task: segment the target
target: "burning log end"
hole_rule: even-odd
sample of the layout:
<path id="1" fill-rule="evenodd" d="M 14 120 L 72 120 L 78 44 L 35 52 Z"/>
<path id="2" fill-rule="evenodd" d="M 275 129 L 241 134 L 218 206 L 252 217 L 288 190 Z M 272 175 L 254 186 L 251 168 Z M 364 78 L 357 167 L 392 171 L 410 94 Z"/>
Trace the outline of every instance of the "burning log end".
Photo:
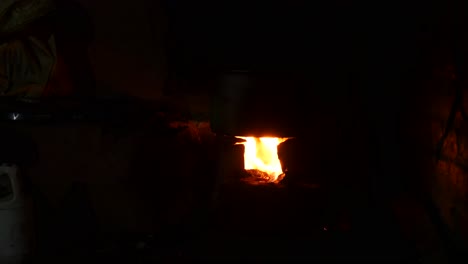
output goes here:
<path id="1" fill-rule="evenodd" d="M 251 169 L 253 170 L 245 170 L 244 179 L 242 179 L 246 182 L 253 184 L 277 183 L 281 182 L 285 176 L 285 174 L 284 173 L 279 176 L 276 181 L 272 181 L 275 179 L 272 176 L 265 172 L 255 169 Z"/>
<path id="2" fill-rule="evenodd" d="M 270 175 L 269 177 L 268 173 L 255 169 L 250 169 L 252 170 L 246 170 L 247 175 L 252 178 L 267 180 L 271 179 L 270 178 Z"/>

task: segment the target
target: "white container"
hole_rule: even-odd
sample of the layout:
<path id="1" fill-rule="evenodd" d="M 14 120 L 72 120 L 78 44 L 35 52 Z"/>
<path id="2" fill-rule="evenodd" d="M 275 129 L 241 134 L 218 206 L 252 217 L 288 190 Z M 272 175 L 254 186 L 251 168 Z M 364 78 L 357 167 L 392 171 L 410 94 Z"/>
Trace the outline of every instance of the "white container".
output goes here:
<path id="1" fill-rule="evenodd" d="M 30 203 L 23 192 L 17 166 L 13 165 L 8 165 L 2 164 L 0 167 L 0 263 L 5 264 L 15 264 L 24 262 L 31 253 L 32 247 L 32 207 Z"/>

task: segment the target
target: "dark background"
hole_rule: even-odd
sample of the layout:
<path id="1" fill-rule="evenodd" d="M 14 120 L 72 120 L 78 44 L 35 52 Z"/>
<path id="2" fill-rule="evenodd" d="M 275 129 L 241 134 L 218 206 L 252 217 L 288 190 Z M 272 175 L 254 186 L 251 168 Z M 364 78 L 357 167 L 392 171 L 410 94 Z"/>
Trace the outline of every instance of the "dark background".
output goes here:
<path id="1" fill-rule="evenodd" d="M 455 97 L 453 74 L 463 81 L 465 56 L 462 12 L 464 8 L 453 3 L 386 1 L 371 3 L 364 1 L 285 1 L 266 4 L 249 1 L 131 1 L 80 1 L 94 27 L 89 50 L 89 57 L 96 82 L 97 96 L 126 95 L 149 101 L 150 105 L 159 106 L 161 102 L 171 102 L 178 113 L 189 113 L 189 119 L 176 121 L 184 128 L 180 134 L 141 119 L 128 123 L 39 125 L 16 128 L 28 133 L 36 144 L 40 159 L 29 171 L 42 196 L 40 215 L 45 227 L 41 237 L 49 239 L 44 245 L 52 252 L 63 239 L 63 253 L 77 247 L 73 243 L 94 251 L 92 243 L 74 242 L 74 238 L 102 242 L 104 248 L 128 242 L 128 234 L 156 234 L 162 245 L 178 244 L 184 237 L 184 229 L 199 227 L 199 222 L 206 224 L 206 209 L 220 157 L 211 128 L 219 135 L 266 134 L 298 137 L 300 151 L 286 156 L 299 167 L 298 171 L 323 178 L 331 185 L 336 184 L 338 191 L 331 193 L 337 201 L 348 200 L 361 183 L 370 189 L 375 197 L 381 198 L 403 193 L 410 197 L 402 202 L 432 200 L 444 231 L 428 239 L 436 245 L 445 235 L 456 241 L 466 238 L 466 166 L 465 162 L 466 128 L 458 117 L 443 146 L 442 159 L 435 160 L 436 148 L 446 127 L 451 106 Z M 436 221 L 423 222 L 428 213 L 409 207 L 401 220 L 413 241 L 424 242 L 426 233 L 439 233 Z M 231 97 L 224 97 L 227 73 L 233 72 L 253 74 L 252 85 Z M 428 256 L 434 250 L 422 242 Z M 128 105 L 120 104 L 116 107 L 123 111 Z M 81 227 L 80 215 L 87 219 Z M 167 246 L 176 251 L 179 246 Z"/>

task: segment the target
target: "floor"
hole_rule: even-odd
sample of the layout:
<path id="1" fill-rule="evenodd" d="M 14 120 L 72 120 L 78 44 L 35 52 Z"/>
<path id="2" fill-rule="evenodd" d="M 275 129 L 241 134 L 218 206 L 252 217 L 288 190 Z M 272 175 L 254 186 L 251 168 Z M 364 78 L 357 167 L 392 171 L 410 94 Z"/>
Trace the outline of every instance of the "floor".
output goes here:
<path id="1" fill-rule="evenodd" d="M 185 252 L 181 252 L 182 257 L 186 259 L 217 260 L 260 260 L 264 261 L 321 260 L 341 260 L 345 262 L 354 260 L 393 261 L 397 262 L 406 261 L 415 262 L 418 258 L 412 245 L 403 239 L 400 233 L 399 228 L 385 209 L 358 205 L 352 208 L 331 208 L 320 189 L 284 189 L 273 186 L 238 186 L 226 188 L 215 217 L 215 221 L 202 233 L 184 247 Z"/>
<path id="2" fill-rule="evenodd" d="M 117 261 L 121 263 L 164 263 L 202 261 L 273 261 L 288 262 L 296 260 L 331 260 L 345 263 L 353 261 L 392 262 L 406 262 L 415 263 L 419 258 L 413 245 L 402 237 L 399 227 L 387 208 L 363 203 L 342 202 L 342 199 L 330 199 L 330 193 L 319 186 L 290 187 L 268 184 L 254 185 L 241 183 L 223 185 L 218 200 L 206 211 L 200 210 L 193 215 L 187 223 L 166 228 L 163 233 L 156 235 L 145 234 L 132 236 L 122 235 L 111 237 L 101 236 L 100 241 L 92 245 L 84 240 L 78 243 L 88 247 L 72 246 L 63 249 L 57 254 L 55 249 L 39 258 L 54 263 L 82 263 L 88 261 Z M 64 244 L 58 239 L 52 243 Z M 85 233 L 87 229 L 83 228 L 79 233 Z"/>

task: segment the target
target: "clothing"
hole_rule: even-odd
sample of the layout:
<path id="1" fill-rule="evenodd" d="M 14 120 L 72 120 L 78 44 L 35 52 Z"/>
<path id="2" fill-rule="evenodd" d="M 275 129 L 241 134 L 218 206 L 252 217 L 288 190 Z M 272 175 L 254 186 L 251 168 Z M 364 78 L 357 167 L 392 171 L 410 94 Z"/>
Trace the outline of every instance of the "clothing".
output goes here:
<path id="1" fill-rule="evenodd" d="M 23 29 L 30 24 L 35 21 L 45 16 L 54 10 L 53 0 L 0 0 L 0 36 L 17 32 Z"/>
<path id="2" fill-rule="evenodd" d="M 48 82 L 50 76 L 55 66 L 57 58 L 57 54 L 55 44 L 55 37 L 51 34 L 33 34 L 25 33 L 26 29 L 42 18 L 49 14 L 54 8 L 51 0 L 2 0 L 0 3 L 0 96 L 33 97 L 33 98 L 40 97 Z M 31 30 L 32 33 L 37 30 Z"/>
<path id="3" fill-rule="evenodd" d="M 0 44 L 0 95 L 9 96 L 40 97 L 49 80 L 52 71 L 56 63 L 56 53 L 54 36 L 51 36 L 47 41 L 43 41 L 31 36 L 25 39 L 17 40 L 13 40 L 6 43 Z"/>

